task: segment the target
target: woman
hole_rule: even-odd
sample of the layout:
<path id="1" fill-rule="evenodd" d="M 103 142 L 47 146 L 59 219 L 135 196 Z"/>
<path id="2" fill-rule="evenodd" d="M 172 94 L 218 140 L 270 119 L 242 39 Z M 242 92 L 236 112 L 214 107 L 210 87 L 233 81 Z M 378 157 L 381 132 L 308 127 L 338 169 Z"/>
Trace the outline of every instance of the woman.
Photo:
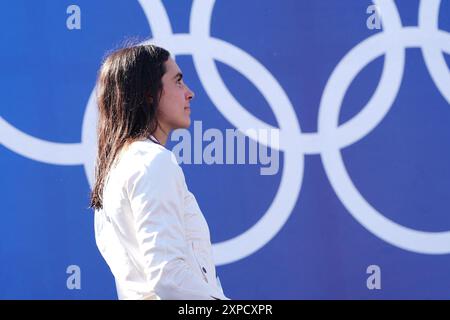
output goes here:
<path id="1" fill-rule="evenodd" d="M 208 226 L 194 196 L 187 188 L 183 173 L 172 152 L 164 147 L 171 130 L 190 127 L 190 101 L 195 95 L 184 83 L 180 69 L 165 49 L 152 45 L 139 45 L 118 50 L 107 57 L 101 67 L 97 84 L 99 119 L 97 130 L 98 136 L 98 147 L 95 183 L 91 196 L 90 206 L 95 209 L 95 233 L 97 246 L 114 275 L 119 299 L 226 299 L 216 277 Z"/>

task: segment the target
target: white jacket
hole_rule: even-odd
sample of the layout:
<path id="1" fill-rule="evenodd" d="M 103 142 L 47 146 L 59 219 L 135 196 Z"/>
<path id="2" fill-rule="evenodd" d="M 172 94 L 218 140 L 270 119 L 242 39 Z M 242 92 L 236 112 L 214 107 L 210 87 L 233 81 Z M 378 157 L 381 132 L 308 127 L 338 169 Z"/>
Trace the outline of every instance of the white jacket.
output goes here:
<path id="1" fill-rule="evenodd" d="M 116 160 L 116 165 L 111 169 L 104 187 L 103 200 L 103 209 L 95 211 L 95 234 L 97 246 L 114 275 L 119 299 L 226 299 L 216 277 L 215 264 L 213 260 L 209 228 L 193 194 L 187 188 L 183 172 L 172 152 L 149 140 L 133 142 Z"/>

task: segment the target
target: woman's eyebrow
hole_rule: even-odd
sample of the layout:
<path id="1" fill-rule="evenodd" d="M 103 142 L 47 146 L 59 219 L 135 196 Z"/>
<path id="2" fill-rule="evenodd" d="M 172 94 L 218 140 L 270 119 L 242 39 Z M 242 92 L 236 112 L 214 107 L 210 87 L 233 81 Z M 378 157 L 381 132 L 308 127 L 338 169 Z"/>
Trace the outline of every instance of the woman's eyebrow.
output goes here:
<path id="1" fill-rule="evenodd" d="M 183 74 L 180 72 L 178 72 L 173 78 L 173 79 L 178 78 L 178 80 L 182 79 L 183 78 Z"/>

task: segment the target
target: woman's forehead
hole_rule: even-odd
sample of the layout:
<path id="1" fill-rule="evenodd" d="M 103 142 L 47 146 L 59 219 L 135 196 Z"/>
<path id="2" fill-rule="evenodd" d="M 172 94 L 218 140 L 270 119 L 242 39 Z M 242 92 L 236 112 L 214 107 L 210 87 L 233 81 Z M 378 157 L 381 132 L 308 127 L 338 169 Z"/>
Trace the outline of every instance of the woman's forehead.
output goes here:
<path id="1" fill-rule="evenodd" d="M 176 63 L 172 58 L 169 58 L 166 62 L 166 73 L 170 76 L 174 76 L 181 72 L 180 68 L 179 67 Z"/>

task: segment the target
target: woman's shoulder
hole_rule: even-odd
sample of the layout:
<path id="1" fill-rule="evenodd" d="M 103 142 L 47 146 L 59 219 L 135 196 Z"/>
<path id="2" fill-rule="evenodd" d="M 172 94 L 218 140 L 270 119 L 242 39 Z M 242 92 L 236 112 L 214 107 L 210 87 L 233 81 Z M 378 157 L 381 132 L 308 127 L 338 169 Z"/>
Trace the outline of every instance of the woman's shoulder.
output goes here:
<path id="1" fill-rule="evenodd" d="M 121 160 L 122 164 L 131 169 L 137 169 L 141 168 L 150 169 L 156 169 L 163 168 L 167 170 L 174 167 L 178 167 L 178 164 L 172 151 L 167 149 L 163 146 L 154 142 L 149 139 L 145 140 L 141 140 L 132 142 L 123 153 L 123 156 Z"/>
<path id="2" fill-rule="evenodd" d="M 138 185 L 155 183 L 156 180 L 158 185 L 162 191 L 163 185 L 169 185 L 173 183 L 184 185 L 184 175 L 172 151 L 167 149 L 163 146 L 149 140 L 147 141 L 138 141 L 131 143 L 120 162 L 120 171 L 128 190 L 133 190 Z"/>

